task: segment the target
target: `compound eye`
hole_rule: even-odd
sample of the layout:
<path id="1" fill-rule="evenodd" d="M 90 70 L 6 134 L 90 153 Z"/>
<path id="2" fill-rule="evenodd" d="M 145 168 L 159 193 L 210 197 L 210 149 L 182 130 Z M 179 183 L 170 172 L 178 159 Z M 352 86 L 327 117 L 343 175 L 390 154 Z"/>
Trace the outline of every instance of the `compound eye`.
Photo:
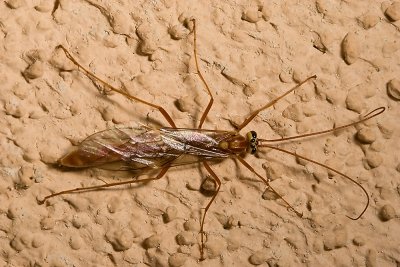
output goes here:
<path id="1" fill-rule="evenodd" d="M 250 132 L 254 140 L 255 139 L 257 138 L 257 133 L 254 131 L 252 131 Z"/>

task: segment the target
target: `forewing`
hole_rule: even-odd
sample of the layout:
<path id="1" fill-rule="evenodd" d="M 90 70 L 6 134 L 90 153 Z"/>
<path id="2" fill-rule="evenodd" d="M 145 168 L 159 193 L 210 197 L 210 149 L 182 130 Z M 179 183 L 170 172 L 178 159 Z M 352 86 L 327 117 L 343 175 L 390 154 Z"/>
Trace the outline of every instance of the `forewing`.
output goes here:
<path id="1" fill-rule="evenodd" d="M 83 141 L 79 144 L 79 149 L 90 154 L 97 155 L 101 161 L 101 159 L 105 161 L 109 157 L 118 155 L 124 157 L 128 156 L 129 152 L 127 145 L 134 140 L 144 141 L 145 136 L 149 137 L 152 136 L 152 138 L 147 138 L 147 142 L 154 142 L 160 134 L 153 130 L 149 130 L 145 128 L 140 127 L 138 128 L 127 128 L 119 129 L 117 128 L 105 130 L 94 134 L 88 137 Z"/>
<path id="2" fill-rule="evenodd" d="M 79 158 L 84 164 L 78 165 L 81 167 L 95 167 L 110 170 L 128 170 L 132 171 L 139 170 L 160 168 L 168 164 L 172 166 L 183 165 L 206 160 L 218 158 L 225 158 L 230 155 L 219 148 L 218 143 L 231 135 L 231 132 L 170 128 L 154 129 L 143 126 L 134 128 L 115 128 L 96 133 L 88 137 L 79 145 L 77 153 Z"/>
<path id="3" fill-rule="evenodd" d="M 181 154 L 179 151 L 171 150 L 162 140 L 159 130 L 143 127 L 132 128 L 110 129 L 96 133 L 88 137 L 80 144 L 78 149 L 95 158 L 90 166 L 94 166 L 100 168 L 110 170 L 139 170 L 149 168 L 159 168 L 172 161 Z"/>

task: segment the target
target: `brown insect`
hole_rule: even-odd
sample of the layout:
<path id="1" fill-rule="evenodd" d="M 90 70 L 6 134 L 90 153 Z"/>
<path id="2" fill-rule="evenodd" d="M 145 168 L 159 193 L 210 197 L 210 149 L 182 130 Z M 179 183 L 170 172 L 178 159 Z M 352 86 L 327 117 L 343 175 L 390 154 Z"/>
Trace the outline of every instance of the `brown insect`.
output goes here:
<path id="1" fill-rule="evenodd" d="M 244 135 L 238 133 L 262 111 L 270 107 L 305 83 L 317 77 L 314 75 L 304 80 L 277 98 L 253 112 L 237 127 L 236 131 L 212 130 L 202 129 L 203 124 L 213 104 L 214 100 L 210 89 L 199 68 L 197 53 L 195 20 L 193 20 L 194 50 L 195 63 L 198 74 L 210 98 L 208 105 L 202 115 L 197 129 L 177 128 L 173 120 L 164 108 L 131 95 L 112 86 L 89 71 L 74 59 L 67 49 L 61 45 L 57 47 L 64 51 L 68 59 L 72 61 L 86 76 L 108 89 L 124 96 L 131 100 L 140 102 L 158 110 L 171 126 L 157 129 L 144 126 L 133 128 L 112 129 L 101 131 L 90 136 L 80 143 L 77 149 L 62 157 L 57 163 L 61 166 L 76 168 L 86 168 L 93 167 L 111 170 L 124 170 L 142 173 L 147 170 L 158 169 L 160 170 L 157 176 L 153 178 L 131 180 L 88 187 L 77 188 L 54 193 L 45 197 L 40 203 L 43 203 L 50 198 L 61 195 L 122 185 L 161 179 L 169 169 L 174 166 L 195 163 L 202 163 L 205 168 L 215 182 L 216 189 L 205 209 L 202 217 L 200 230 L 201 236 L 201 255 L 203 259 L 204 243 L 204 224 L 206 215 L 221 187 L 221 181 L 209 165 L 209 161 L 231 157 L 235 158 L 244 166 L 264 182 L 269 189 L 273 192 L 291 209 L 301 218 L 303 214 L 296 210 L 281 196 L 272 188 L 267 179 L 257 172 L 242 156 L 247 153 L 256 154 L 258 148 L 268 148 L 286 153 L 323 167 L 344 177 L 359 187 L 366 194 L 367 204 L 356 218 L 348 217 L 353 220 L 357 220 L 364 214 L 369 204 L 369 197 L 367 192 L 357 181 L 331 167 L 300 155 L 269 144 L 273 142 L 292 140 L 336 131 L 368 120 L 384 112 L 384 107 L 377 108 L 366 115 L 363 119 L 338 127 L 323 131 L 284 138 L 270 140 L 258 138 L 255 131 L 251 131 Z"/>

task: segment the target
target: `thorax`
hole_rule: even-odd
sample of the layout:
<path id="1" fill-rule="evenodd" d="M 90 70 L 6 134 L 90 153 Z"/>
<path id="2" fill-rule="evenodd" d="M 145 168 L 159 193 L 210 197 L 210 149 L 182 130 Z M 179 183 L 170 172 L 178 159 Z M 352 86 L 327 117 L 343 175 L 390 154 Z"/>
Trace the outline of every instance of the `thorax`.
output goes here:
<path id="1" fill-rule="evenodd" d="M 189 154 L 193 153 L 197 154 L 202 152 L 206 155 L 210 153 L 212 154 L 219 153 L 222 155 L 228 156 L 232 154 L 240 154 L 245 152 L 249 144 L 247 139 L 238 133 L 234 131 L 206 130 L 206 129 L 166 128 L 161 128 L 160 130 L 164 139 L 170 139 L 165 141 L 174 145 L 185 146 L 185 151 Z"/>

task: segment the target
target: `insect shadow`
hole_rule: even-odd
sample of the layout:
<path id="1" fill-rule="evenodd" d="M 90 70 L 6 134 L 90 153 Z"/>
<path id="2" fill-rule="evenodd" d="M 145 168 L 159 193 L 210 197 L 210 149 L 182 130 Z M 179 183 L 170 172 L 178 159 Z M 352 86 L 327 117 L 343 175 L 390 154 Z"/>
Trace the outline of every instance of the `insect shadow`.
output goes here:
<path id="1" fill-rule="evenodd" d="M 256 154 L 259 148 L 266 148 L 288 154 L 327 169 L 343 177 L 360 188 L 366 197 L 366 204 L 360 213 L 355 217 L 346 216 L 350 219 L 357 220 L 365 213 L 369 204 L 369 195 L 365 188 L 354 179 L 329 166 L 277 146 L 270 144 L 277 142 L 286 142 L 291 140 L 329 133 L 361 123 L 377 116 L 385 111 L 385 107 L 380 107 L 366 114 L 362 119 L 348 124 L 323 131 L 276 139 L 261 139 L 255 131 L 250 131 L 243 135 L 239 133 L 246 126 L 262 111 L 270 107 L 302 85 L 316 79 L 316 75 L 309 77 L 281 95 L 248 115 L 235 131 L 203 129 L 203 125 L 212 106 L 214 101 L 212 93 L 200 70 L 198 61 L 196 33 L 196 23 L 193 18 L 194 57 L 197 72 L 210 99 L 201 117 L 197 128 L 178 128 L 169 114 L 163 107 L 146 101 L 114 87 L 92 73 L 77 61 L 64 46 L 60 45 L 56 48 L 63 50 L 67 58 L 75 64 L 79 70 L 96 83 L 101 85 L 107 90 L 120 94 L 133 101 L 141 103 L 159 111 L 168 123 L 170 127 L 153 128 L 146 126 L 110 129 L 95 133 L 84 140 L 74 150 L 63 157 L 57 162 L 60 166 L 79 169 L 94 167 L 108 170 L 129 171 L 141 174 L 153 169 L 159 172 L 153 177 L 142 179 L 132 179 L 125 181 L 103 184 L 95 186 L 76 188 L 53 193 L 43 198 L 39 203 L 42 204 L 47 200 L 56 196 L 80 192 L 96 190 L 117 186 L 138 183 L 144 183 L 162 178 L 171 167 L 197 163 L 201 163 L 214 184 L 215 189 L 209 194 L 211 198 L 204 210 L 200 223 L 201 247 L 200 245 L 201 259 L 204 259 L 204 241 L 205 237 L 204 226 L 206 215 L 220 190 L 221 180 L 208 163 L 232 158 L 247 169 L 259 179 L 265 183 L 266 187 L 285 203 L 297 216 L 302 217 L 303 214 L 291 206 L 270 184 L 268 179 L 256 171 L 244 158 L 245 153 Z"/>

